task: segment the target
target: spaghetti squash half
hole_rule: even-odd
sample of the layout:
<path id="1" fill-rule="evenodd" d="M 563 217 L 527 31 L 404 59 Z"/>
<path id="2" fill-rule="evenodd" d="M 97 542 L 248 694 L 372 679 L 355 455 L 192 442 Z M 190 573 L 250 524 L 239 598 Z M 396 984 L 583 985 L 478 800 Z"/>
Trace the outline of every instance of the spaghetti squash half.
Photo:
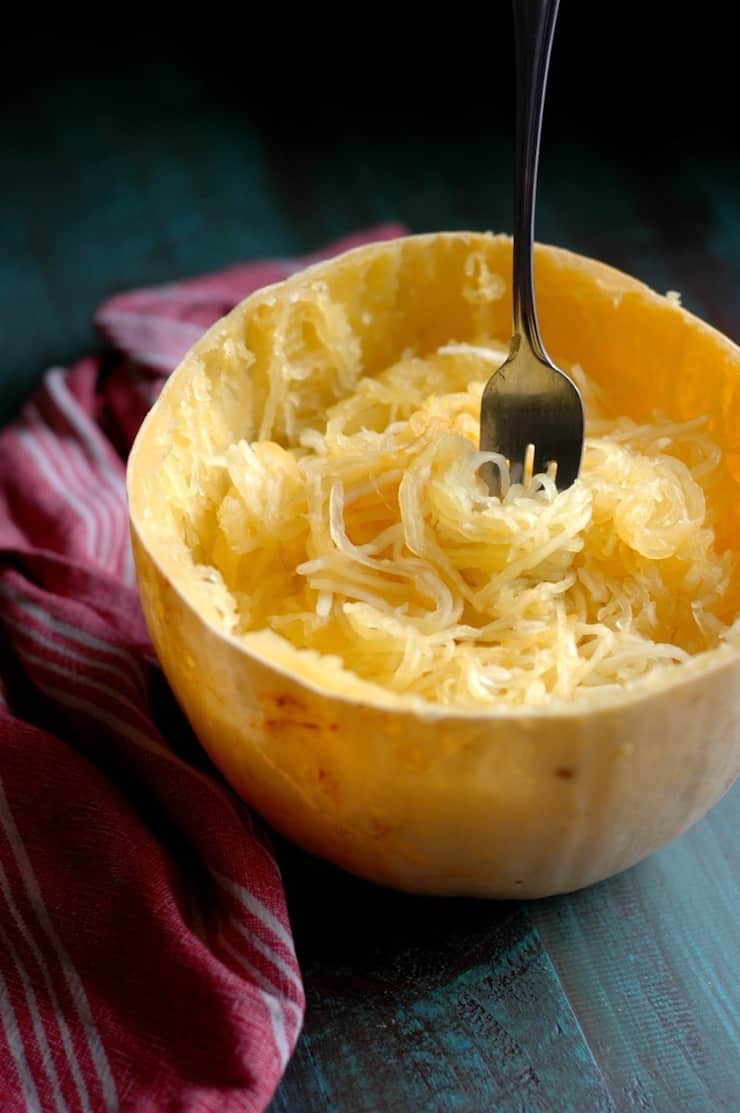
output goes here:
<path id="1" fill-rule="evenodd" d="M 562 493 L 547 474 L 511 486 L 506 462 L 477 449 L 480 397 L 486 379 L 505 360 L 510 313 L 510 240 L 463 233 L 408 238 L 355 250 L 251 296 L 208 332 L 174 373 L 139 434 L 129 465 L 130 513 L 144 608 L 163 667 L 203 743 L 236 787 L 279 828 L 304 845 L 371 879 L 419 891 L 532 896 L 578 887 L 630 865 L 689 825 L 709 808 L 736 777 L 740 752 L 740 699 L 727 686 L 740 672 L 737 451 L 740 357 L 735 346 L 669 300 L 603 265 L 550 248 L 538 248 L 537 270 L 543 334 L 554 358 L 580 382 L 587 410 L 587 439 L 581 476 Z M 489 461 L 503 473 L 502 497 L 491 497 L 479 471 Z"/>

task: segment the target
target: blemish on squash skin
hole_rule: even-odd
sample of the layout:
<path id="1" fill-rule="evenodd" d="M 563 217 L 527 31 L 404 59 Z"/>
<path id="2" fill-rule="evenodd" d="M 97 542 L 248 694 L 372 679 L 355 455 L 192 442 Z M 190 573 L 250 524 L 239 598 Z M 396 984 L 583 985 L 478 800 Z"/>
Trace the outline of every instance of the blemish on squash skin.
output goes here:
<path id="1" fill-rule="evenodd" d="M 317 768 L 314 773 L 315 779 L 315 787 L 314 792 L 318 793 L 316 799 L 320 806 L 327 801 L 337 805 L 340 798 L 340 794 L 338 786 L 330 771 L 321 768 Z"/>
<path id="2" fill-rule="evenodd" d="M 292 696 L 286 694 L 275 696 L 275 702 L 276 706 L 284 710 L 289 710 L 302 712 L 306 711 L 306 707 L 304 703 Z"/>
<path id="3" fill-rule="evenodd" d="M 555 771 L 555 776 L 560 779 L 567 780 L 575 779 L 576 771 L 568 767 L 558 767 Z"/>
<path id="4" fill-rule="evenodd" d="M 319 724 L 307 718 L 308 708 L 302 701 L 288 694 L 281 694 L 273 696 L 273 702 L 279 714 L 264 720 L 264 724 L 267 729 L 298 727 L 311 731 L 317 731 L 321 729 Z"/>
<path id="5" fill-rule="evenodd" d="M 296 720 L 284 718 L 280 719 L 272 719 L 264 719 L 264 724 L 267 729 L 272 730 L 289 727 L 297 727 L 312 731 L 318 731 L 320 728 L 319 724 L 313 722 Z"/>
<path id="6" fill-rule="evenodd" d="M 376 815 L 371 817 L 371 837 L 377 840 L 387 837 L 392 831 L 392 826 L 378 816 Z"/>

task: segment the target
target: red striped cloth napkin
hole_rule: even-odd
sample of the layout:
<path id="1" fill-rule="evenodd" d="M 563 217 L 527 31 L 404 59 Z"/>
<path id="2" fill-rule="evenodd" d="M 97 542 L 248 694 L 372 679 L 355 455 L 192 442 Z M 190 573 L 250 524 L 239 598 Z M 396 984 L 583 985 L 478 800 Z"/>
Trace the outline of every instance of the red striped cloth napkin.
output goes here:
<path id="1" fill-rule="evenodd" d="M 182 283 L 113 297 L 96 314 L 96 324 L 117 351 L 49 372 L 17 421 L 0 435 L 0 1110 L 61 1113 L 261 1111 L 269 1102 L 302 1028 L 304 997 L 278 867 L 250 813 L 211 770 L 165 688 L 150 646 L 137 599 L 128 533 L 124 488 L 125 453 L 165 377 L 205 328 L 247 294 L 312 260 L 255 262 Z M 403 231 L 387 226 L 335 243 L 322 256 Z"/>

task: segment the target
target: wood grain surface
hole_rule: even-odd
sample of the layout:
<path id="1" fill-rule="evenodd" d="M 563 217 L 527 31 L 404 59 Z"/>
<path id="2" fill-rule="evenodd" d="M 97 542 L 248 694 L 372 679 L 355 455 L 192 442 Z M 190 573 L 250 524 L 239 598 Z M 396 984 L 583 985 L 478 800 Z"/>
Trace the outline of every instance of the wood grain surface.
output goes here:
<path id="1" fill-rule="evenodd" d="M 738 787 L 692 831 L 629 872 L 578 894 L 526 904 L 428 900 L 376 890 L 279 843 L 308 997 L 306 1029 L 272 1106 L 272 1113 L 448 1113 L 540 1113 L 736 1113 L 740 1108 L 740 955 L 737 839 L 740 793 Z M 346 104 L 308 112 L 257 104 L 219 71 L 195 65 L 190 52 L 140 50 L 135 60 L 66 42 L 61 62 L 48 43 L 30 78 L 10 83 L 2 139 L 6 171 L 0 190 L 0 344 L 0 415 L 11 415 L 47 365 L 68 361 L 98 344 L 89 323 L 98 300 L 116 290 L 171 279 L 263 254 L 286 256 L 359 226 L 386 219 L 403 220 L 413 231 L 461 227 L 509 229 L 511 135 L 493 109 L 435 112 L 433 108 L 362 111 Z M 737 339 L 740 316 L 740 172 L 736 137 L 690 144 L 676 131 L 663 142 L 632 145 L 601 131 L 566 126 L 559 116 L 545 138 L 537 237 L 610 261 L 662 290 L 679 289 L 688 307 Z"/>

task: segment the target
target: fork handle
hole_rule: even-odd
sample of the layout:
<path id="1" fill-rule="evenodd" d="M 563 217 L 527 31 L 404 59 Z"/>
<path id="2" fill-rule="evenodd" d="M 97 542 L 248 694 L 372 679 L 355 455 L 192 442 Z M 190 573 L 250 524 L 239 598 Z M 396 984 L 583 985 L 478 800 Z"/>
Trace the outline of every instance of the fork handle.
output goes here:
<path id="1" fill-rule="evenodd" d="M 519 338 L 528 344 L 537 356 L 547 359 L 538 326 L 533 279 L 533 251 L 535 206 L 541 130 L 549 61 L 560 0 L 513 0 L 517 77 L 513 276 L 513 315 L 514 341 Z"/>

